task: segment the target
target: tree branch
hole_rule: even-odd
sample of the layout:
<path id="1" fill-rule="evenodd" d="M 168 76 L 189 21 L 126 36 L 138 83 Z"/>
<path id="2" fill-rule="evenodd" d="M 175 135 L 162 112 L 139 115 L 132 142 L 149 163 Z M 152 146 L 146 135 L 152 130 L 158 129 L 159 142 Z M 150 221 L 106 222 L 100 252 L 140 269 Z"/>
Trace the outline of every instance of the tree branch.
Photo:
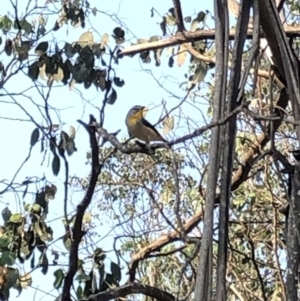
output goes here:
<path id="1" fill-rule="evenodd" d="M 163 301 L 175 301 L 175 298 L 169 293 L 165 291 L 163 291 L 155 287 L 153 287 L 146 285 L 138 283 L 134 283 L 130 284 L 127 284 L 113 289 L 109 289 L 103 292 L 94 295 L 90 295 L 87 299 L 83 299 L 80 301 L 106 301 L 117 298 L 122 297 L 124 297 L 131 294 L 142 294 L 151 297 L 151 298 Z"/>
<path id="2" fill-rule="evenodd" d="M 173 0 L 173 3 L 175 15 L 178 28 L 178 31 L 182 31 L 181 32 L 185 31 L 185 27 L 184 25 L 182 12 L 180 0 Z"/>
<path id="3" fill-rule="evenodd" d="M 78 268 L 78 248 L 82 238 L 86 234 L 82 229 L 82 222 L 85 211 L 91 202 L 97 182 L 100 173 L 103 165 L 99 165 L 99 154 L 97 142 L 96 137 L 96 131 L 94 126 L 90 126 L 79 120 L 78 121 L 87 131 L 89 135 L 92 153 L 92 168 L 90 181 L 85 195 L 83 199 L 77 207 L 76 221 L 72 230 L 72 241 L 70 250 L 69 255 L 69 269 L 65 278 L 62 294 L 62 300 L 67 301 L 71 301 L 70 290 L 73 284 L 73 280 Z M 93 120 L 92 115 L 89 119 Z"/>
<path id="4" fill-rule="evenodd" d="M 215 40 L 215 29 L 211 30 L 205 30 L 189 31 L 185 31 L 184 34 L 178 31 L 174 36 L 167 38 L 162 39 L 158 41 L 151 42 L 135 45 L 129 46 L 125 48 L 120 52 L 120 56 L 128 55 L 132 55 L 148 50 L 154 50 L 168 47 L 189 42 L 203 40 Z M 287 36 L 300 36 L 300 26 L 294 27 L 296 26 L 284 26 L 283 28 Z M 234 28 L 229 31 L 229 39 L 232 40 L 234 39 L 236 31 Z M 246 39 L 251 39 L 253 34 L 253 29 L 248 29 Z M 260 37 L 265 37 L 264 33 L 260 33 Z"/>

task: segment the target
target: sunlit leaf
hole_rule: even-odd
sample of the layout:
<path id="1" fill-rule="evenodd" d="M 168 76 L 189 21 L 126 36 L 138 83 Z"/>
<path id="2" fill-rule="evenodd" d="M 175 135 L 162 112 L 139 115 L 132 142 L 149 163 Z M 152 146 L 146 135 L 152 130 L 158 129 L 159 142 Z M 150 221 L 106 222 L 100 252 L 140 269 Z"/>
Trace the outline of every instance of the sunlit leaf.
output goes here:
<path id="1" fill-rule="evenodd" d="M 104 48 L 109 42 L 109 35 L 106 33 L 105 32 L 102 36 L 101 42 L 100 44 L 100 48 Z"/>
<path id="2" fill-rule="evenodd" d="M 177 64 L 179 67 L 183 66 L 186 60 L 187 54 L 186 48 L 183 43 L 179 47 L 177 57 Z"/>
<path id="3" fill-rule="evenodd" d="M 38 18 L 38 23 L 41 25 L 45 26 L 46 24 L 46 19 L 43 15 L 39 15 Z"/>
<path id="4" fill-rule="evenodd" d="M 79 37 L 79 39 L 77 43 L 82 47 L 84 47 L 88 45 L 91 46 L 94 42 L 94 37 L 92 33 L 88 31 L 84 33 Z"/>
<path id="5" fill-rule="evenodd" d="M 26 287 L 31 286 L 32 282 L 32 278 L 30 273 L 27 273 L 21 276 L 20 277 L 20 284 L 22 288 L 28 288 Z"/>
<path id="6" fill-rule="evenodd" d="M 174 129 L 174 116 L 171 116 L 163 120 L 162 125 L 163 123 L 163 134 L 166 135 L 171 131 Z"/>
<path id="7" fill-rule="evenodd" d="M 11 221 L 9 222 L 15 223 L 17 224 L 22 223 L 23 219 L 23 217 L 20 213 L 16 213 L 11 215 L 9 220 Z"/>
<path id="8" fill-rule="evenodd" d="M 168 25 L 173 26 L 176 24 L 176 19 L 172 16 L 168 14 L 166 14 L 165 18 L 166 16 L 166 22 Z"/>
<path id="9" fill-rule="evenodd" d="M 72 124 L 69 129 L 69 137 L 73 139 L 74 139 L 76 134 L 76 130 L 74 126 L 73 128 Z"/>
<path id="10" fill-rule="evenodd" d="M 74 78 L 73 78 L 71 82 L 69 84 L 69 90 L 72 91 L 75 85 L 76 81 Z"/>
<path id="11" fill-rule="evenodd" d="M 159 40 L 158 36 L 152 36 L 151 38 L 150 36 L 149 42 L 152 42 L 159 41 Z"/>
<path id="12" fill-rule="evenodd" d="M 3 29 L 5 31 L 9 31 L 11 28 L 13 23 L 12 22 L 9 18 L 8 16 L 4 15 L 5 16 L 1 16 L 0 19 L 0 29 Z"/>

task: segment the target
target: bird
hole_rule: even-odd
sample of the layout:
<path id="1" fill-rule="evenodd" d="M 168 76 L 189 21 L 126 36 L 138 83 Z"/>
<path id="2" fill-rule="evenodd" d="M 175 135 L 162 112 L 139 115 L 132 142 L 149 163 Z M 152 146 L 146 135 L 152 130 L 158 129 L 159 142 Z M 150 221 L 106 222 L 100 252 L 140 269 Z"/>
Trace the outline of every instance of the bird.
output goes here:
<path id="1" fill-rule="evenodd" d="M 147 144 L 150 142 L 154 141 L 158 141 L 167 142 L 160 134 L 153 125 L 150 124 L 143 116 L 143 112 L 145 108 L 144 106 L 134 105 L 128 112 L 125 121 L 130 138 L 136 138 L 143 141 Z"/>

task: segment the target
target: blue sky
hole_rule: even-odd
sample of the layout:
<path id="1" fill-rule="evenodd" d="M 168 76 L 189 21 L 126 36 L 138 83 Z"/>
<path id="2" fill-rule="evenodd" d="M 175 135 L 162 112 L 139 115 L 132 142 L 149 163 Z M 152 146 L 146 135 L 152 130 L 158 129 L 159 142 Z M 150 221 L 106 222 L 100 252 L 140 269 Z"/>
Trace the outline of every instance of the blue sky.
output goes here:
<path id="1" fill-rule="evenodd" d="M 168 66 L 168 59 L 163 52 L 161 67 L 155 67 L 154 63 L 148 64 L 141 64 L 138 55 L 133 58 L 125 57 L 115 68 L 119 77 L 125 80 L 125 87 L 117 88 L 118 98 L 115 104 L 106 108 L 106 115 L 104 127 L 111 133 L 121 128 L 118 138 L 127 137 L 124 119 L 127 112 L 134 104 L 145 105 L 153 108 L 161 104 L 162 99 L 166 101 L 168 110 L 176 105 L 185 95 L 185 91 L 178 88 L 178 83 L 185 81 L 184 75 L 188 69 L 188 63 L 181 67 L 174 66 L 171 70 Z M 65 123 L 65 129 L 67 133 L 70 125 L 76 126 L 77 131 L 75 140 L 78 150 L 69 160 L 70 166 L 70 174 L 85 178 L 88 174 L 91 167 L 86 164 L 86 153 L 89 149 L 88 135 L 83 128 L 78 126 L 77 119 L 88 121 L 89 114 L 93 114 L 97 119 L 99 115 L 96 107 L 102 106 L 103 92 L 97 92 L 94 86 L 87 90 L 77 85 L 85 100 L 75 91 L 69 91 L 68 86 L 52 88 L 49 104 L 60 110 L 60 120 Z M 10 97 L 0 97 L 0 137 L 2 144 L 0 163 L 0 180 L 6 179 L 10 181 L 28 153 L 31 133 L 35 127 L 31 122 L 2 119 L 7 118 L 29 119 Z M 153 6 L 161 15 L 165 14 L 172 5 L 172 1 L 154 0 L 150 2 L 126 0 L 101 1 L 91 0 L 89 5 L 109 14 L 116 13 L 118 17 L 131 31 L 137 38 L 148 38 L 154 35 L 161 35 L 159 24 L 161 18 L 156 14 L 150 19 L 150 11 Z M 32 152 L 31 157 L 17 176 L 16 181 L 21 182 L 28 176 L 36 176 L 41 177 L 45 175 L 47 179 L 58 187 L 58 192 L 55 199 L 50 204 L 50 213 L 47 219 L 54 231 L 54 238 L 60 237 L 64 231 L 60 221 L 54 221 L 63 216 L 63 194 L 62 183 L 64 179 L 64 168 L 57 177 L 53 177 L 47 156 L 45 162 L 42 166 L 42 158 L 40 151 L 40 146 L 36 145 Z M 49 268 L 48 275 L 44 276 L 39 269 L 32 273 L 33 282 L 32 287 L 23 291 L 20 297 L 25 300 L 51 300 L 59 294 L 53 288 L 53 271 L 57 268 Z M 78 28 L 74 29 L 66 25 L 57 32 L 46 36 L 43 40 L 50 40 L 54 37 L 59 41 L 59 45 L 64 45 L 64 40 L 70 43 L 77 40 L 81 34 L 89 29 L 93 31 L 88 22 L 85 29 Z M 111 33 L 118 24 L 104 14 L 99 13 L 95 16 L 90 16 L 91 24 L 100 34 Z M 13 77 L 0 93 L 19 93 L 33 86 L 31 80 L 21 74 Z M 182 1 L 183 16 L 196 14 L 201 10 L 208 10 L 213 12 L 213 1 L 199 2 L 197 7 L 193 1 Z M 0 211 L 7 205 L 13 211 L 20 212 L 20 205 L 23 201 L 20 197 L 12 193 L 6 193 L 0 197 Z M 44 120 L 36 108 L 26 97 L 16 96 L 15 100 L 27 110 L 40 125 Z M 71 211 L 81 199 L 83 193 L 76 191 L 71 191 L 69 198 L 69 211 Z M 149 111 L 147 119 L 155 124 L 161 113 L 161 106 Z M 1 0 L 0 16 L 13 11 L 9 0 Z M 175 113 L 175 124 L 181 130 L 174 130 L 167 138 L 172 139 L 176 132 L 176 136 L 186 133 L 187 129 L 180 125 Z M 182 116 L 197 116 L 191 102 L 183 107 Z M 42 98 L 33 88 L 26 92 L 36 103 L 43 104 Z M 99 247 L 110 246 L 113 238 L 109 237 L 100 243 Z M 46 28 L 50 30 L 56 19 L 50 16 Z M 19 0 L 18 10 L 21 13 L 27 3 Z M 98 232 L 106 233 L 110 230 L 108 225 L 104 225 Z M 58 242 L 54 247 L 65 252 L 62 242 Z M 55 112 L 50 111 L 53 122 L 59 122 Z M 170 96 L 168 92 L 161 88 L 159 84 L 176 95 L 179 99 Z M 17 292 L 11 290 L 11 300 L 16 300 Z M 34 197 L 29 195 L 24 201 L 32 203 Z M 199 95 L 205 95 L 206 91 L 204 83 Z M 0 58 L 5 65 L 7 57 L 3 53 Z M 99 41 L 101 37 L 94 32 L 95 41 Z M 126 38 L 132 38 L 132 34 L 126 32 Z M 198 118 L 198 125 L 203 125 L 203 121 Z M 62 263 L 67 263 L 67 258 L 62 258 Z M 44 5 L 45 1 L 38 1 L 39 5 Z M 210 82 L 211 76 L 207 75 L 206 80 Z M 26 273 L 31 269 L 27 264 Z M 204 106 L 203 113 L 206 117 L 206 110 Z M 108 258 L 115 259 L 109 253 Z M 150 75 L 150 70 L 157 80 Z M 0 191 L 4 188 L 0 183 Z M 95 209 L 95 205 L 88 210 Z M 210 21 L 209 26 L 214 27 Z"/>

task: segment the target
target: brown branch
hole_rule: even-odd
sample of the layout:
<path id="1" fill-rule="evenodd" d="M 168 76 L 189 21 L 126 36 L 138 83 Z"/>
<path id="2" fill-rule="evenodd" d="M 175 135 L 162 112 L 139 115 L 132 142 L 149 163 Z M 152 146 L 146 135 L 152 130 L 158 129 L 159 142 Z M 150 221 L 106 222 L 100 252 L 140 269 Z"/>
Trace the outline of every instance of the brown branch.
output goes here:
<path id="1" fill-rule="evenodd" d="M 215 57 L 210 56 L 206 56 L 200 53 L 196 50 L 188 43 L 184 43 L 184 45 L 187 50 L 190 54 L 196 58 L 208 63 L 216 63 L 216 61 Z M 260 77 L 269 78 L 270 73 L 268 72 L 270 71 L 266 71 L 259 69 L 258 68 L 257 73 Z M 250 69 L 250 73 L 253 74 L 255 73 L 255 68 L 251 68 L 253 69 Z M 228 62 L 228 66 L 231 67 L 231 62 Z"/>
<path id="2" fill-rule="evenodd" d="M 139 252 L 132 256 L 131 261 L 129 264 L 129 278 L 128 282 L 131 283 L 135 280 L 135 271 L 138 265 L 139 261 L 144 259 L 148 257 L 150 253 L 158 251 L 163 247 L 168 244 L 172 242 L 177 241 L 180 239 L 180 232 L 178 228 L 176 231 L 172 231 L 172 232 L 166 235 L 162 236 L 153 242 L 141 249 Z M 185 223 L 184 222 L 183 226 L 185 233 L 188 233 L 197 226 L 203 215 L 203 211 L 201 210 L 197 212 L 196 213 L 196 214 Z"/>
<path id="3" fill-rule="evenodd" d="M 197 31 L 185 31 L 184 34 L 178 31 L 174 36 L 167 38 L 162 39 L 158 41 L 151 42 L 135 45 L 129 46 L 125 48 L 120 52 L 119 56 L 126 55 L 132 55 L 148 50 L 154 50 L 168 47 L 189 42 L 203 40 L 215 40 L 215 30 L 199 30 Z M 300 36 L 300 26 L 283 26 L 284 30 L 287 36 Z M 229 39 L 233 40 L 235 36 L 235 29 L 231 29 L 229 32 Z M 252 38 L 253 30 L 249 29 L 247 33 L 247 39 Z M 261 33 L 260 36 L 265 37 L 264 33 Z"/>
<path id="4" fill-rule="evenodd" d="M 91 202 L 97 182 L 100 173 L 103 166 L 99 162 L 99 153 L 97 144 L 95 126 L 90 126 L 79 120 L 77 121 L 84 126 L 87 131 L 89 135 L 91 148 L 92 152 L 92 168 L 90 181 L 85 195 L 83 199 L 77 207 L 76 220 L 74 226 L 72 230 L 72 241 L 69 254 L 69 269 L 66 275 L 63 288 L 62 295 L 62 300 L 67 301 L 71 301 L 70 290 L 73 284 L 73 280 L 78 268 L 78 248 L 83 236 L 86 234 L 82 229 L 82 222 L 85 211 Z M 91 121 L 92 120 L 93 116 L 90 116 Z"/>
<path id="5" fill-rule="evenodd" d="M 174 11 L 178 28 L 178 31 L 182 31 L 181 32 L 185 31 L 185 27 L 184 25 L 182 12 L 180 0 L 173 0 Z"/>
<path id="6" fill-rule="evenodd" d="M 151 297 L 151 298 L 163 301 L 175 301 L 175 298 L 169 293 L 165 291 L 163 291 L 155 287 L 150 286 L 143 284 L 137 283 L 133 283 L 131 284 L 127 284 L 113 289 L 109 289 L 103 292 L 94 295 L 90 295 L 87 299 L 83 299 L 80 301 L 106 301 L 117 298 L 122 297 L 124 297 L 131 294 L 142 294 Z"/>

